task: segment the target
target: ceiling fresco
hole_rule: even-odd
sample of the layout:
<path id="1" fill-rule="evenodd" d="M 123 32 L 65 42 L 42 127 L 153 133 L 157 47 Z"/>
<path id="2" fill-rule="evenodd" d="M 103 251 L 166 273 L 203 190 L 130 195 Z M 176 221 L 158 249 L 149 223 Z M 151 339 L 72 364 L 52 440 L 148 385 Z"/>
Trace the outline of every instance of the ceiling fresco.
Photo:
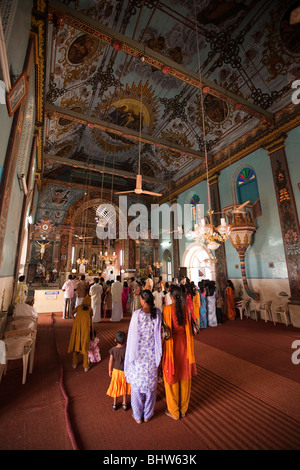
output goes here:
<path id="1" fill-rule="evenodd" d="M 238 0 L 232 1 L 200 0 L 49 0 L 47 16 L 46 62 L 43 176 L 48 179 L 85 184 L 89 179 L 93 186 L 111 188 L 115 191 L 133 189 L 140 156 L 141 171 L 146 188 L 167 192 L 188 179 L 205 172 L 205 157 L 211 167 L 226 163 L 234 153 L 252 146 L 261 138 L 285 123 L 293 122 L 300 110 L 291 101 L 293 81 L 300 78 L 300 23 L 290 24 L 290 13 L 300 2 L 276 0 Z"/>

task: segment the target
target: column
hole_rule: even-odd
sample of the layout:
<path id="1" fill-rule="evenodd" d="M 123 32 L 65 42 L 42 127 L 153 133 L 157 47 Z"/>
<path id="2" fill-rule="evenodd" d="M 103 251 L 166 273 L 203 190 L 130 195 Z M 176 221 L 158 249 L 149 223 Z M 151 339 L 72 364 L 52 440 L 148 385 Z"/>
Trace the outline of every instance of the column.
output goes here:
<path id="1" fill-rule="evenodd" d="M 269 156 L 272 168 L 277 204 L 281 227 L 283 244 L 285 253 L 291 296 L 289 300 L 289 310 L 291 319 L 293 326 L 300 327 L 300 237 L 299 222 L 294 195 L 290 179 L 289 170 L 286 157 L 284 141 L 285 142 L 286 137 L 285 135 L 265 146 Z"/>
<path id="2" fill-rule="evenodd" d="M 60 254 L 59 258 L 60 272 L 63 273 L 70 273 L 71 269 L 72 245 L 74 232 L 74 228 L 70 226 L 58 226 L 57 229 L 61 234 L 60 239 Z M 62 275 L 62 278 L 65 279 L 66 275 Z M 62 279 L 59 280 L 62 282 Z"/>
<path id="3" fill-rule="evenodd" d="M 219 226 L 221 222 L 221 207 L 219 191 L 219 177 L 220 173 L 216 172 L 209 180 L 210 190 L 211 206 L 216 213 L 212 215 L 212 221 L 215 226 Z M 226 288 L 227 274 L 227 270 L 226 255 L 224 243 L 221 243 L 221 245 L 216 252 L 217 263 L 216 264 L 216 281 L 220 290 L 223 295 Z"/>
<path id="4" fill-rule="evenodd" d="M 180 260 L 179 245 L 178 234 L 177 230 L 176 232 L 174 231 L 178 228 L 175 226 L 176 218 L 175 220 L 175 215 L 172 210 L 171 213 L 171 230 L 172 240 L 173 256 L 172 260 L 173 264 L 173 277 L 178 278 L 176 279 L 180 280 Z M 170 198 L 170 206 L 177 203 L 177 196 Z"/>

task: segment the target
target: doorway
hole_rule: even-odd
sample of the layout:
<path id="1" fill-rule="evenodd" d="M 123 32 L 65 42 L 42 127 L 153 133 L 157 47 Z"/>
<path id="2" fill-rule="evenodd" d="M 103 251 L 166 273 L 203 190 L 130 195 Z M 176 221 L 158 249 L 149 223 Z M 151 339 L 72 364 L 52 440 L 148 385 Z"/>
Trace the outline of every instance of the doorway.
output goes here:
<path id="1" fill-rule="evenodd" d="M 199 242 L 195 242 L 190 245 L 186 250 L 183 256 L 183 266 L 187 268 L 187 277 L 197 285 L 202 279 L 206 279 L 215 280 L 215 264 L 210 260 L 214 259 L 211 252 L 204 244 Z"/>

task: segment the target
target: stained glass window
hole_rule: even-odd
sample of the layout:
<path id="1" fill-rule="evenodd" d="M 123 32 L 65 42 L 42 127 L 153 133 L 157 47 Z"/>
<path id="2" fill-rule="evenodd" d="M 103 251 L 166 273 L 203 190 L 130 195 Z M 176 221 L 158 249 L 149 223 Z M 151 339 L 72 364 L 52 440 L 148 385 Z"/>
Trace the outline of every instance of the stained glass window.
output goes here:
<path id="1" fill-rule="evenodd" d="M 194 227 L 194 224 L 198 223 L 199 215 L 199 211 L 200 209 L 197 210 L 197 205 L 200 204 L 200 197 L 196 194 L 194 194 L 190 201 L 192 212 L 192 227 Z"/>
<path id="2" fill-rule="evenodd" d="M 245 167 L 238 174 L 236 182 L 237 198 L 239 204 L 242 204 L 247 201 L 250 201 L 250 204 L 254 204 L 259 198 L 258 184 L 257 180 L 256 175 L 253 169 Z"/>
<path id="3" fill-rule="evenodd" d="M 245 168 L 239 173 L 237 181 L 238 185 L 241 185 L 249 182 L 255 179 L 256 177 L 256 176 L 253 170 L 249 168 Z"/>
<path id="4" fill-rule="evenodd" d="M 190 204 L 193 206 L 195 206 L 200 203 L 200 198 L 196 193 L 192 198 Z"/>

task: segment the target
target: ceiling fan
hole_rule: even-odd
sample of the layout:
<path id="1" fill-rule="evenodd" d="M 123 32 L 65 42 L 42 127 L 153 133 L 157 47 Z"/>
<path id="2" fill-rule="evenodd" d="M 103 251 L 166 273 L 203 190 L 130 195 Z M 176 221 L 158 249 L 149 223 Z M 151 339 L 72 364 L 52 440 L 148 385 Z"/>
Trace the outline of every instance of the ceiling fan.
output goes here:
<path id="1" fill-rule="evenodd" d="M 94 237 L 88 237 L 82 234 L 83 235 L 76 235 L 75 233 L 75 237 L 79 238 L 81 242 L 82 241 L 85 241 L 87 239 L 91 239 Z"/>
<path id="2" fill-rule="evenodd" d="M 142 91 L 141 94 L 140 114 L 139 133 L 139 156 L 138 169 L 138 173 L 136 176 L 136 186 L 134 190 L 119 192 L 115 193 L 118 194 L 123 194 L 134 193 L 138 195 L 144 194 L 148 195 L 157 196 L 162 196 L 162 194 L 149 191 L 145 190 L 142 189 L 142 177 L 140 169 L 141 148 L 141 132 L 142 112 Z"/>
<path id="3" fill-rule="evenodd" d="M 184 230 L 182 226 L 178 226 L 176 229 L 172 230 L 163 229 L 160 231 L 164 232 L 168 232 L 170 234 L 178 232 L 181 236 L 182 235 L 184 234 Z"/>
<path id="4" fill-rule="evenodd" d="M 234 208 L 232 212 L 235 214 L 238 213 L 242 213 L 246 211 L 242 210 L 244 207 L 250 203 L 250 200 L 247 201 L 237 207 Z"/>
<path id="5" fill-rule="evenodd" d="M 136 186 L 134 190 L 119 192 L 115 193 L 118 194 L 123 194 L 134 193 L 138 195 L 143 194 L 151 195 L 156 196 L 162 196 L 162 194 L 149 191 L 145 190 L 142 189 L 142 176 L 141 174 L 137 174 L 136 177 Z"/>

